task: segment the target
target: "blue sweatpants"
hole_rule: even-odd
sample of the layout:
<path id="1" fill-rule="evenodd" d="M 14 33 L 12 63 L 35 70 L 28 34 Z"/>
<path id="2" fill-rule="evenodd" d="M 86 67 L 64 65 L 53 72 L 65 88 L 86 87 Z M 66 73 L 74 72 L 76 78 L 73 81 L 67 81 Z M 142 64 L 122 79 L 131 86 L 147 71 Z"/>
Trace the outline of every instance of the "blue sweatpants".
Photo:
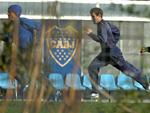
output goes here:
<path id="1" fill-rule="evenodd" d="M 138 82 L 146 89 L 147 89 L 149 84 L 147 82 L 146 78 L 143 76 L 142 75 L 140 71 L 135 67 L 131 64 L 129 62 L 125 61 L 122 55 L 122 53 L 110 55 L 108 52 L 107 54 L 102 52 L 102 53 L 99 54 L 90 64 L 88 68 L 88 71 L 90 76 L 92 80 L 94 80 L 97 85 L 98 85 L 98 74 L 100 69 L 108 65 L 109 64 L 115 67 L 122 72 L 128 76 L 132 77 L 134 79 Z M 96 92 L 97 92 L 96 88 L 92 85 L 93 91 Z"/>

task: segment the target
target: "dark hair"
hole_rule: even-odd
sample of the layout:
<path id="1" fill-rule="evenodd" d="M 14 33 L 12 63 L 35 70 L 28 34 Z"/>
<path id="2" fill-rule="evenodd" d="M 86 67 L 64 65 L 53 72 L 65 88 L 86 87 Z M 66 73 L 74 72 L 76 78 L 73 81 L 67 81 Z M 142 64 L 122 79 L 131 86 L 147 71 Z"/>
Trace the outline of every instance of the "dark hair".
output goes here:
<path id="1" fill-rule="evenodd" d="M 90 14 L 94 13 L 98 16 L 100 13 L 101 17 L 103 17 L 103 13 L 102 9 L 98 8 L 94 7 L 96 8 L 92 8 L 90 12 Z"/>

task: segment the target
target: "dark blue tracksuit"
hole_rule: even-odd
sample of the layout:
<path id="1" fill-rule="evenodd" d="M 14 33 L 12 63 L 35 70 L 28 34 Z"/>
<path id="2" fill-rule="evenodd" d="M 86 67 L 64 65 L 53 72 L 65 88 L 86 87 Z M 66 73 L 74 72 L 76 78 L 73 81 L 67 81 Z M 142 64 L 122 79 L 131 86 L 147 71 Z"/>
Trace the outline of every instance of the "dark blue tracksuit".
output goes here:
<path id="1" fill-rule="evenodd" d="M 120 35 L 120 33 L 117 27 L 114 25 L 107 22 L 102 19 L 102 21 L 97 24 L 97 34 L 99 35 L 96 35 L 92 33 L 89 34 L 90 37 L 97 42 L 98 42 L 101 44 L 102 52 L 95 58 L 94 59 L 91 63 L 88 68 L 89 74 L 94 81 L 98 84 L 98 74 L 100 69 L 105 66 L 109 64 L 113 65 L 115 67 L 125 74 L 133 78 L 138 82 L 146 89 L 148 88 L 148 84 L 144 76 L 142 76 L 140 71 L 128 62 L 123 58 L 121 50 L 116 46 L 117 43 L 119 39 Z M 95 87 L 93 85 L 93 91 L 96 91 Z"/>
<path id="2" fill-rule="evenodd" d="M 149 54 L 150 52 L 150 47 L 147 47 Z"/>

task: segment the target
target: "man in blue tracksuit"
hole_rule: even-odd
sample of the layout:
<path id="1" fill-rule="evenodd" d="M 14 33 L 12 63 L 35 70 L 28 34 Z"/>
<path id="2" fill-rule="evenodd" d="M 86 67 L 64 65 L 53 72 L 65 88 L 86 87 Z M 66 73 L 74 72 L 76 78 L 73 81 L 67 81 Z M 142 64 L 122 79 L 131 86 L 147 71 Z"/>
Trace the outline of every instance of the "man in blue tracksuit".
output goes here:
<path id="1" fill-rule="evenodd" d="M 92 20 L 94 24 L 97 24 L 97 35 L 92 32 L 92 30 L 87 27 L 85 27 L 84 31 L 87 33 L 89 37 L 90 37 L 95 41 L 101 44 L 102 51 L 91 63 L 88 68 L 88 71 L 90 76 L 95 82 L 98 86 L 98 74 L 100 69 L 105 66 L 109 64 L 110 64 L 118 69 L 122 72 L 131 77 L 141 84 L 146 90 L 148 89 L 149 85 L 147 82 L 145 77 L 143 76 L 142 75 L 140 71 L 124 59 L 121 51 L 116 45 L 119 39 L 120 35 L 120 33 L 117 27 L 114 25 L 110 23 L 109 23 L 102 19 L 103 13 L 103 11 L 99 8 L 92 8 L 90 12 L 91 14 Z M 97 89 L 93 86 L 92 85 L 93 91 L 92 93 L 91 91 L 91 97 L 99 97 Z"/>
<path id="2" fill-rule="evenodd" d="M 17 71 L 16 69 L 17 75 L 16 73 L 15 77 L 20 83 L 24 84 L 22 90 L 26 90 L 24 89 L 29 85 L 25 83 L 27 82 L 23 77 L 22 72 L 23 71 L 19 70 L 25 68 L 26 71 L 29 70 L 31 62 L 31 58 L 35 59 L 32 56 L 34 49 L 34 41 L 35 43 L 34 36 L 34 30 L 38 31 L 37 32 L 37 36 L 36 37 L 38 42 L 40 40 L 41 34 L 41 22 L 36 21 L 25 18 L 21 18 L 20 16 L 22 12 L 22 10 L 21 6 L 17 5 L 12 5 L 10 6 L 9 6 L 7 15 L 8 15 L 9 20 L 11 21 L 14 27 L 13 28 L 13 32 L 12 37 L 13 39 L 18 37 L 17 42 L 18 50 L 18 54 L 19 66 L 21 65 L 23 67 L 17 67 Z M 24 91 L 20 93 L 22 94 Z M 11 72 L 10 75 L 11 77 Z M 17 76 L 20 75 L 22 76 Z M 18 32 L 18 36 L 17 34 Z M 33 60 L 32 62 L 34 62 Z"/>

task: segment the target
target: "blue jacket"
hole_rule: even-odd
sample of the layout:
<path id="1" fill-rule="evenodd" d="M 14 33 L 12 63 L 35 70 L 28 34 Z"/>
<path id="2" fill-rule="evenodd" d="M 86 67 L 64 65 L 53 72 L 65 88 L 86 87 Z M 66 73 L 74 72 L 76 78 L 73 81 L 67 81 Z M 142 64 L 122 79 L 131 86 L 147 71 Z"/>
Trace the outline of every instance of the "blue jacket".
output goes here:
<path id="1" fill-rule="evenodd" d="M 40 40 L 41 34 L 41 22 L 39 22 L 25 18 L 20 18 L 20 24 L 19 39 L 19 48 L 27 48 L 27 44 L 32 44 L 34 40 L 34 30 L 37 30 L 37 37 L 36 35 L 38 42 Z"/>
<path id="2" fill-rule="evenodd" d="M 41 35 L 41 29 L 42 25 L 41 22 L 36 21 L 25 18 L 20 18 L 20 22 L 19 37 L 19 48 L 22 49 L 26 49 L 30 43 L 32 46 L 34 39 L 35 34 L 34 36 L 34 30 L 38 31 L 37 32 L 37 36 L 36 37 L 39 42 Z M 8 34 L 4 34 L 4 39 L 2 39 L 3 41 L 8 42 L 9 38 L 12 38 L 12 36 L 8 36 Z M 12 22 L 13 24 L 13 21 Z"/>
<path id="3" fill-rule="evenodd" d="M 96 35 L 92 33 L 89 34 L 90 37 L 94 40 L 101 43 L 101 44 L 105 44 L 107 47 L 111 48 L 115 47 L 119 39 L 120 35 L 119 29 L 114 25 L 107 22 L 102 19 L 101 22 L 100 21 L 97 25 L 97 29 L 99 29 L 100 29 L 100 31 L 98 30 L 98 31 L 97 35 Z"/>
<path id="4" fill-rule="evenodd" d="M 120 33 L 118 28 L 114 25 L 105 21 L 102 19 L 97 25 L 97 35 L 93 33 L 93 32 L 89 34 L 90 37 L 97 42 L 99 42 L 101 44 L 102 52 L 105 53 L 109 53 L 110 56 L 115 55 L 115 56 L 119 54 L 122 54 L 120 50 L 116 45 L 119 40 L 120 36 Z"/>

